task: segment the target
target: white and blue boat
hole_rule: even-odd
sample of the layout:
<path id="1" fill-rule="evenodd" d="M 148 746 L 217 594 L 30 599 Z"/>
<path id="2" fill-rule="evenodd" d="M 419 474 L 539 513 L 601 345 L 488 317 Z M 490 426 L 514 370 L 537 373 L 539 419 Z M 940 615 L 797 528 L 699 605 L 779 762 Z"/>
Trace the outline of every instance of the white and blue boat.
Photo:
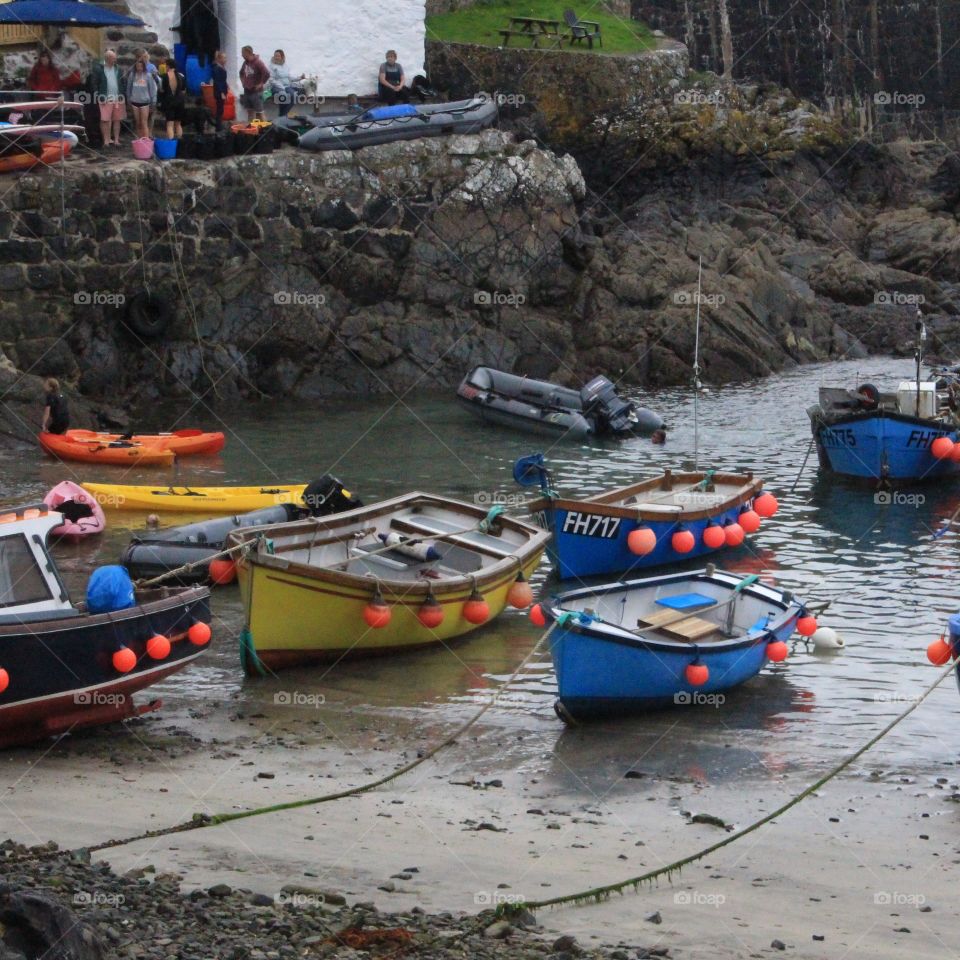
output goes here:
<path id="1" fill-rule="evenodd" d="M 757 574 L 745 577 L 708 567 L 704 570 L 590 587 L 567 592 L 539 605 L 545 622 L 554 624 L 549 640 L 559 690 L 556 711 L 566 723 L 597 717 L 619 715 L 677 704 L 723 703 L 719 695 L 757 675 L 769 661 L 781 662 L 788 654 L 787 642 L 802 617 L 804 633 L 815 628 L 815 621 L 790 594 L 758 582 Z"/>
<path id="2" fill-rule="evenodd" d="M 936 371 L 931 378 L 920 378 L 921 347 L 925 334 L 922 323 L 918 323 L 917 370 L 915 379 L 900 382 L 896 391 L 883 392 L 871 383 L 861 384 L 854 390 L 823 386 L 819 392 L 819 403 L 807 410 L 821 469 L 840 476 L 885 486 L 939 480 L 960 475 L 959 417 L 960 399 L 956 376 L 946 377 Z"/>
<path id="3" fill-rule="evenodd" d="M 712 470 L 674 473 L 670 469 L 650 479 L 585 498 L 566 498 L 553 491 L 540 453 L 519 459 L 514 467 L 514 480 L 527 487 L 539 483 L 543 495 L 526 505 L 540 525 L 554 534 L 546 550 L 559 580 L 632 571 L 674 564 L 739 546 L 747 534 L 756 533 L 762 518 L 774 515 L 778 505 L 772 494 L 762 492 L 763 481 L 748 473 L 720 473 Z"/>

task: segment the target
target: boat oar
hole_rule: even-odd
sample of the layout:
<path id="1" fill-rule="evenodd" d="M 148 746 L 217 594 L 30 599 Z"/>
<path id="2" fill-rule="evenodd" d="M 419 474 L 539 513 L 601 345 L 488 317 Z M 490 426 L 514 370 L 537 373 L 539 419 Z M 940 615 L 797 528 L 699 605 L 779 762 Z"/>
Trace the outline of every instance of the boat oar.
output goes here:
<path id="1" fill-rule="evenodd" d="M 960 506 L 957 509 L 941 528 L 937 531 L 933 533 L 932 539 L 935 540 L 939 539 L 944 536 L 960 516 Z"/>

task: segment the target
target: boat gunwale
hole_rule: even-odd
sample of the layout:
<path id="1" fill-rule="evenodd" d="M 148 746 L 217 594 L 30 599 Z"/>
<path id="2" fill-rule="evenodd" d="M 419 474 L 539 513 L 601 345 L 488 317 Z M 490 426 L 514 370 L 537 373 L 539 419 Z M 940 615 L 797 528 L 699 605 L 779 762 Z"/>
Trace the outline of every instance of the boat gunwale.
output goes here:
<path id="1" fill-rule="evenodd" d="M 526 508 L 530 513 L 558 508 L 586 513 L 639 520 L 668 522 L 705 519 L 745 503 L 759 494 L 763 487 L 763 479 L 753 477 L 752 472 L 741 474 L 714 474 L 713 482 L 734 485 L 739 484 L 738 489 L 723 500 L 707 508 L 688 509 L 676 504 L 676 513 L 669 514 L 656 510 L 645 510 L 642 502 L 632 506 L 624 506 L 610 502 L 638 494 L 662 490 L 662 481 L 668 477 L 676 483 L 700 483 L 708 474 L 702 473 L 685 473 L 673 474 L 668 471 L 653 478 L 582 499 L 540 497 L 526 504 Z"/>
<path id="2" fill-rule="evenodd" d="M 525 520 L 500 513 L 496 519 L 513 532 L 527 535 L 527 542 L 518 545 L 515 552 L 474 573 L 435 579 L 396 579 L 355 574 L 329 566 L 319 567 L 248 549 L 241 558 L 240 565 L 247 563 L 345 587 L 363 585 L 367 593 L 372 583 L 393 593 L 411 593 L 411 587 L 420 588 L 414 595 L 446 592 L 473 583 L 486 586 L 512 569 L 522 570 L 544 552 L 551 533 Z M 224 544 L 225 549 L 251 545 L 258 537 L 281 528 L 294 537 L 299 533 L 332 533 L 334 529 L 350 525 L 364 519 L 380 518 L 421 502 L 438 506 L 481 519 L 490 513 L 485 508 L 438 495 L 416 491 L 393 498 L 325 517 L 240 528 L 229 533 Z M 466 550 L 472 549 L 461 541 L 456 545 Z M 299 544 L 294 548 L 301 549 L 308 544 Z M 339 559 L 337 565 L 347 562 Z"/>

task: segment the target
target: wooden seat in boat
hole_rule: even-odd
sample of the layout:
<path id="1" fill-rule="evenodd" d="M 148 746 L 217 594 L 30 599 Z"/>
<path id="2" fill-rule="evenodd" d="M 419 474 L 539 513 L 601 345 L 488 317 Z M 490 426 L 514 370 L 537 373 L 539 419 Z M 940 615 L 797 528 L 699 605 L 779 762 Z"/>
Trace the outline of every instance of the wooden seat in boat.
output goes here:
<path id="1" fill-rule="evenodd" d="M 516 549 L 505 548 L 504 544 L 495 542 L 495 538 L 478 532 L 470 531 L 460 534 L 451 535 L 450 531 L 457 528 L 438 520 L 422 516 L 395 518 L 391 521 L 391 527 L 401 532 L 424 535 L 443 536 L 443 542 L 458 545 L 464 548 L 501 559 L 512 555 Z"/>
<path id="2" fill-rule="evenodd" d="M 654 629 L 678 638 L 691 641 L 700 640 L 720 630 L 719 625 L 696 616 L 688 616 L 684 617 L 671 608 L 640 617 L 637 622 L 638 627 L 642 629 Z"/>

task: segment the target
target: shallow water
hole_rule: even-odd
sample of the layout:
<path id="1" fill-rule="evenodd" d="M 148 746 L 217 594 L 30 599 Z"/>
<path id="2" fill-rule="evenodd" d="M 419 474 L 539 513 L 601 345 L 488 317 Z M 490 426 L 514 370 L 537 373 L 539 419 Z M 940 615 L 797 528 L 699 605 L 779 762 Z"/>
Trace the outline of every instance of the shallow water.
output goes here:
<path id="1" fill-rule="evenodd" d="M 731 570 L 761 573 L 810 602 L 832 601 L 821 623 L 838 629 L 848 644 L 840 655 L 814 655 L 798 648 L 785 663 L 730 694 L 722 707 L 688 707 L 567 731 L 552 713 L 554 687 L 548 654 L 539 654 L 484 720 L 486 748 L 505 762 L 549 777 L 561 788 L 588 793 L 629 767 L 646 773 L 715 783 L 778 777 L 814 768 L 853 749 L 903 708 L 935 677 L 923 651 L 956 608 L 957 535 L 931 536 L 960 504 L 960 484 L 920 489 L 918 502 L 876 503 L 873 492 L 818 477 L 815 451 L 800 473 L 810 436 L 805 409 L 815 402 L 819 384 L 846 384 L 859 375 L 885 388 L 913 375 L 911 361 L 876 359 L 800 368 L 765 380 L 716 389 L 700 397 L 699 466 L 752 469 L 780 499 L 780 511 L 750 542 L 720 561 Z M 446 394 L 297 407 L 272 404 L 214 411 L 195 408 L 181 422 L 160 410 L 139 429 L 195 425 L 229 430 L 223 456 L 183 461 L 177 482 L 210 483 L 304 482 L 331 471 L 368 503 L 416 488 L 487 503 L 498 501 L 515 510 L 520 490 L 512 483 L 511 466 L 517 456 L 543 449 L 557 488 L 581 495 L 689 464 L 694 450 L 693 405 L 689 391 L 675 389 L 636 397 L 663 414 L 671 427 L 665 448 L 643 439 L 590 445 L 551 442 L 478 424 Z M 260 731 L 342 729 L 373 714 L 416 729 L 437 729 L 466 717 L 523 661 L 540 632 L 514 611 L 454 647 L 394 658 L 287 672 L 267 681 L 246 679 L 239 670 L 236 644 L 242 616 L 235 587 L 214 592 L 215 646 L 201 664 L 158 687 L 171 719 L 191 708 L 256 715 Z M 953 753 L 946 734 L 960 710 L 955 688 L 948 679 L 919 711 L 869 755 L 870 766 L 920 770 Z M 59 465 L 36 454 L 0 466 L 9 502 L 36 499 L 61 478 L 153 483 L 170 473 Z M 57 556 L 73 588 L 80 589 L 93 565 L 115 561 L 131 530 L 143 526 L 145 514 L 111 513 L 102 543 L 57 547 Z M 312 712 L 275 704 L 277 693 L 323 694 L 326 703 Z M 545 558 L 534 581 L 540 589 L 550 572 Z M 164 517 L 165 523 L 199 518 Z"/>

